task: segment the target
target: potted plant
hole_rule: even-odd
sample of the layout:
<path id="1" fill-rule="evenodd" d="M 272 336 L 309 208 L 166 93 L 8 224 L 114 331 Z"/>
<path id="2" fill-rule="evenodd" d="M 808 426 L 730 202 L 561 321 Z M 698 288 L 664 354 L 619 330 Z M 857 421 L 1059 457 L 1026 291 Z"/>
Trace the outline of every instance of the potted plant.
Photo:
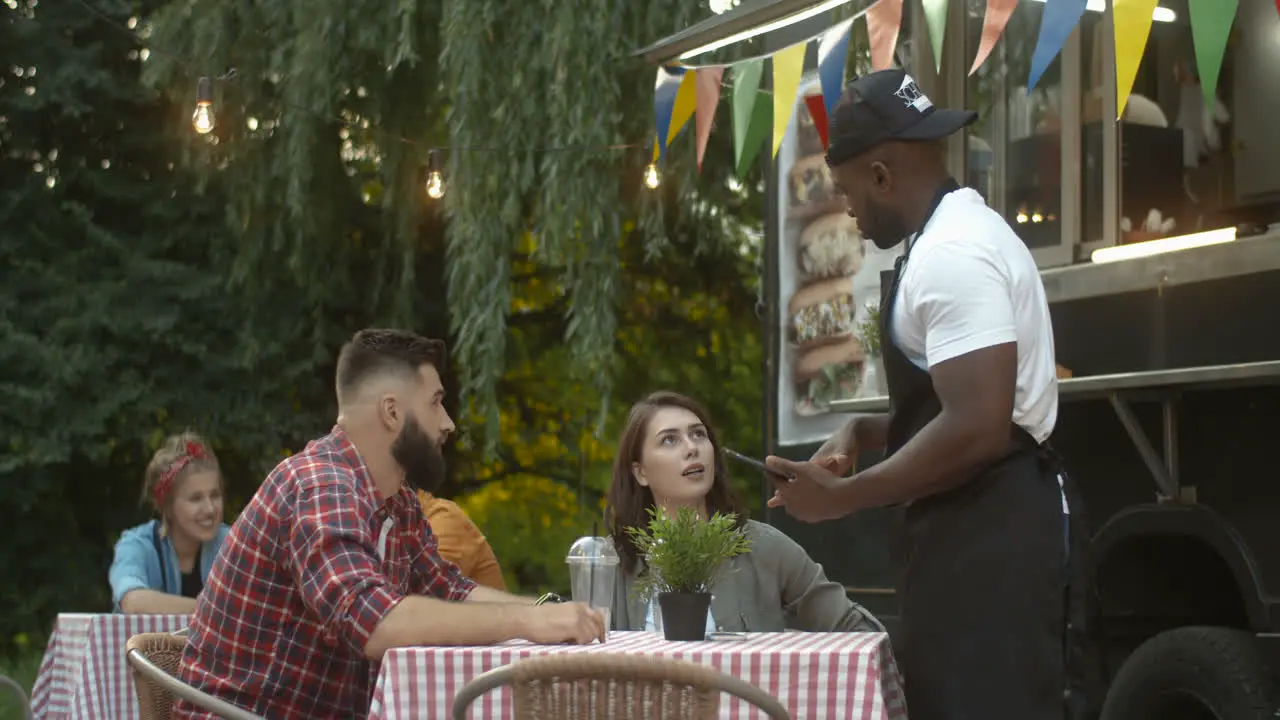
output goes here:
<path id="1" fill-rule="evenodd" d="M 750 551 L 750 543 L 734 514 L 716 514 L 705 520 L 692 508 L 681 508 L 672 516 L 652 507 L 648 527 L 629 527 L 628 533 L 638 552 L 645 560 L 645 569 L 637 581 L 635 592 L 651 598 L 657 594 L 665 639 L 672 641 L 704 640 L 712 588 L 725 568 L 726 560 Z"/>
<path id="2" fill-rule="evenodd" d="M 867 302 L 865 319 L 858 323 L 856 334 L 866 355 L 863 384 L 869 390 L 880 395 L 886 394 L 881 341 L 880 308 L 877 303 Z"/>

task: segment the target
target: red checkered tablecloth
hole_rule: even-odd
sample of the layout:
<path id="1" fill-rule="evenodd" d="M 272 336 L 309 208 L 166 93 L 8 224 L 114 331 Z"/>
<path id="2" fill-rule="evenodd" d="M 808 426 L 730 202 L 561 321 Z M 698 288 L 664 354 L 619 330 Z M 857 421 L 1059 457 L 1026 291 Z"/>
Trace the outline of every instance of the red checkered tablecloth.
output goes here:
<path id="1" fill-rule="evenodd" d="M 754 684 L 776 697 L 797 720 L 906 720 L 906 711 L 898 674 L 887 635 L 878 633 L 751 633 L 745 641 L 666 642 L 660 633 L 614 632 L 607 643 L 587 646 L 543 646 L 517 642 L 487 647 L 413 647 L 388 650 L 381 665 L 373 696 L 370 720 L 399 720 L 403 718 L 448 720 L 454 696 L 468 681 L 487 671 L 530 656 L 570 652 L 612 652 L 649 654 L 701 663 Z M 496 720 L 512 716 L 511 692 L 504 687 L 475 701 L 470 717 Z M 732 697 L 723 696 L 721 717 L 726 720 L 764 720 L 764 715 Z"/>
<path id="2" fill-rule="evenodd" d="M 136 695 L 124 653 L 127 641 L 132 635 L 148 632 L 172 632 L 188 626 L 188 616 L 175 615 L 59 614 L 51 636 L 32 693 L 32 708 L 37 719 L 83 718 L 132 720 L 139 717 Z"/>

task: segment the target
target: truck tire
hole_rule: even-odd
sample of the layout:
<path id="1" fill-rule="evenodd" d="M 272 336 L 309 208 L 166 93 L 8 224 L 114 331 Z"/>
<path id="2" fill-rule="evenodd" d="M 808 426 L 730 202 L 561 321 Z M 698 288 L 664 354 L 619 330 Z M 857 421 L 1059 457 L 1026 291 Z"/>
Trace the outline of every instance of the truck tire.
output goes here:
<path id="1" fill-rule="evenodd" d="M 1182 627 L 1158 634 L 1141 645 L 1126 660 L 1113 680 L 1102 710 L 1101 720 L 1260 720 L 1273 718 L 1276 710 L 1273 679 L 1249 633 L 1222 627 Z"/>

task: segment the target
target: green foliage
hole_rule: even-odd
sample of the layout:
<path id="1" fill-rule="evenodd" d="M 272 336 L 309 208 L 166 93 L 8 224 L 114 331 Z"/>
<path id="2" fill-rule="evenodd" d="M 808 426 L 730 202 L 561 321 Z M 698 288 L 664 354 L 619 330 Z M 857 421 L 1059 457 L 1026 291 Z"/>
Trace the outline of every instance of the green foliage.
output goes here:
<path id="1" fill-rule="evenodd" d="M 650 509 L 651 518 L 648 528 L 636 527 L 628 528 L 628 533 L 640 556 L 645 558 L 645 568 L 635 586 L 635 592 L 641 596 L 649 596 L 654 592 L 706 593 L 711 591 L 727 560 L 750 551 L 750 543 L 743 529 L 736 527 L 737 515 L 717 513 L 705 520 L 694 509 L 683 507 L 672 517 L 655 508 Z"/>
<path id="2" fill-rule="evenodd" d="M 10 662 L 0 663 L 0 675 L 5 675 L 17 682 L 29 697 L 38 673 L 42 658 L 43 646 L 36 648 L 26 647 Z M 0 720 L 23 720 L 25 715 L 16 695 L 6 688 L 0 686 Z"/>
<path id="3" fill-rule="evenodd" d="M 591 0 L 575 3 L 512 3 L 501 0 L 445 0 L 440 72 L 451 101 L 448 125 L 453 151 L 450 164 L 448 283 L 462 394 L 474 400 L 490 448 L 496 448 L 500 380 L 510 356 L 508 327 L 518 322 L 510 282 L 520 274 L 511 257 L 526 251 L 549 276 L 559 298 L 553 311 L 564 320 L 556 335 L 569 349 L 569 366 L 595 399 L 591 415 L 600 424 L 609 417 L 608 402 L 618 384 L 617 331 L 623 325 L 618 314 L 628 301 L 626 272 L 636 267 L 626 259 L 639 247 L 652 257 L 676 241 L 684 246 L 666 261 L 680 264 L 708 249 L 742 242 L 741 226 L 729 210 L 759 190 L 729 187 L 731 132 L 716 132 L 701 179 L 693 181 L 691 142 L 672 149 L 661 195 L 646 192 L 640 182 L 648 151 L 638 146 L 622 153 L 599 147 L 645 143 L 651 136 L 652 68 L 623 57 L 624 49 L 641 46 L 707 14 L 706 7 L 676 0 L 639 3 L 622 0 Z M 514 149 L 505 153 L 467 151 L 500 143 Z M 537 147 L 594 148 L 590 151 L 538 152 Z"/>
<path id="4" fill-rule="evenodd" d="M 571 544 L 590 527 L 590 522 L 573 492 L 564 485 L 544 477 L 516 474 L 488 484 L 458 501 L 459 505 L 486 535 L 503 571 L 508 587 L 519 588 L 529 594 L 551 591 L 564 592 L 569 585 L 565 555 Z"/>
<path id="5" fill-rule="evenodd" d="M 243 2 L 174 0 L 143 19 L 156 46 L 167 49 L 146 62 L 145 80 L 188 108 L 199 76 L 221 77 L 231 68 L 235 77 L 216 82 L 214 106 L 219 123 L 206 137 L 186 132 L 185 158 L 207 181 L 219 184 L 226 192 L 225 226 L 239 240 L 229 249 L 232 285 L 256 310 L 247 318 L 254 330 L 284 338 L 297 348 L 327 357 L 355 322 L 331 323 L 346 311 L 380 318 L 385 323 L 444 333 L 433 325 L 421 286 L 436 284 L 441 236 L 432 216 L 425 212 L 420 169 L 426 160 L 425 146 L 439 139 L 437 127 L 443 107 L 432 107 L 440 4 L 402 1 L 390 7 L 378 2 Z M 295 322 L 311 314 L 316 322 Z"/>
<path id="6" fill-rule="evenodd" d="M 24 631 L 44 630 L 57 612 L 109 610 L 106 574 L 118 532 L 148 517 L 137 501 L 145 465 L 164 434 L 192 427 L 211 439 L 229 481 L 230 512 L 242 505 L 284 448 L 294 448 L 327 427 L 333 417 L 329 370 L 342 316 L 363 320 L 334 296 L 318 307 L 288 293 L 290 271 L 282 266 L 256 282 L 273 293 L 271 322 L 255 325 L 257 300 L 226 289 L 235 239 L 226 232 L 217 177 L 200 194 L 196 177 L 177 161 L 181 135 L 190 134 L 190 106 L 174 106 L 139 83 L 140 47 L 133 37 L 74 3 L 19 2 L 17 9 L 0 8 L 0 65 L 6 73 L 0 92 L 0 313 L 0 387 L 7 401 L 0 409 L 0 514 L 11 519 L 0 562 L 0 655 L 15 651 L 11 638 Z M 122 26 L 149 3 L 95 2 L 95 9 Z M 321 354 L 308 341 L 312 336 L 325 339 Z"/>
<path id="7" fill-rule="evenodd" d="M 594 0 L 582 8 L 519 7 L 487 0 L 466 7 L 425 0 L 386 7 L 369 3 L 92 0 L 93 8 L 144 37 L 141 43 L 75 3 L 17 1 L 0 11 L 0 329 L 0 443 L 0 513 L 13 521 L 0 560 L 0 655 L 17 652 L 13 637 L 47 630 L 55 612 L 108 610 L 107 568 L 118 532 L 148 517 L 136 502 L 145 464 L 165 434 L 192 427 L 210 438 L 229 482 L 228 519 L 247 501 L 269 467 L 333 425 L 332 366 L 338 344 L 361 326 L 398 325 L 441 337 L 455 330 L 463 389 L 460 442 L 449 450 L 453 480 L 446 485 L 488 534 L 515 590 L 565 589 L 564 551 L 598 519 L 625 405 L 662 386 L 686 392 L 706 403 L 728 444 L 761 455 L 762 347 L 756 310 L 760 222 L 763 185 L 757 176 L 730 183 L 731 135 L 723 113 L 700 176 L 694 177 L 692 132 L 676 141 L 658 193 L 640 191 L 643 152 L 483 152 L 477 149 L 641 142 L 650 130 L 652 68 L 616 58 L 582 64 L 607 45 L 643 44 L 706 11 L 695 5 Z M 446 202 L 452 222 L 447 269 L 444 214 L 424 201 L 418 167 L 432 145 L 452 145 Z M 215 83 L 216 131 L 199 137 L 189 129 L 195 81 L 232 67 L 237 77 Z M 467 57 L 499 71 L 458 83 Z M 473 10 L 488 23 L 440 35 Z M 747 502 L 758 508 L 759 490 L 753 480 L 737 485 Z M 436 73 L 441 49 L 449 70 Z"/>

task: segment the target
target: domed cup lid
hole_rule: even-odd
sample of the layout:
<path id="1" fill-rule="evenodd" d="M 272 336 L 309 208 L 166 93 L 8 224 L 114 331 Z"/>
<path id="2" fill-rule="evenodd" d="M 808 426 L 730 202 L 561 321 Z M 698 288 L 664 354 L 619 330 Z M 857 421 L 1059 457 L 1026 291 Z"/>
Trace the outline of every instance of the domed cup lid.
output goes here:
<path id="1" fill-rule="evenodd" d="M 570 563 L 586 563 L 591 562 L 609 565 L 614 565 L 620 562 L 619 557 L 615 549 L 611 538 L 586 536 L 579 539 L 572 545 L 567 554 L 566 561 Z"/>

